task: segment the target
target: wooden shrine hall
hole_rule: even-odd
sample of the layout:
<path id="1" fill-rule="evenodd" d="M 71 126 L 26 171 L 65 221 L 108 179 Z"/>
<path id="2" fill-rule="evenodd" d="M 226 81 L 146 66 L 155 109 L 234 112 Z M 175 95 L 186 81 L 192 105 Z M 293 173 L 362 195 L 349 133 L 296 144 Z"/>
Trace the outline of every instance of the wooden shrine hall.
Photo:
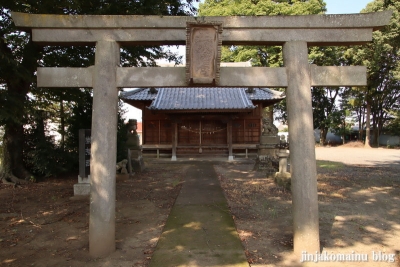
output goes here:
<path id="1" fill-rule="evenodd" d="M 266 116 L 272 120 L 272 105 L 285 98 L 284 93 L 264 88 L 235 88 L 213 87 L 182 87 L 178 88 L 142 88 L 120 93 L 121 100 L 137 108 L 142 110 L 143 131 L 142 140 L 142 146 L 144 153 L 166 153 L 172 154 L 172 160 L 176 160 L 176 156 L 183 155 L 224 155 L 229 156 L 229 160 L 233 159 L 234 153 L 255 152 L 259 143 L 262 129 L 262 117 Z M 263 109 L 270 107 L 267 112 Z"/>

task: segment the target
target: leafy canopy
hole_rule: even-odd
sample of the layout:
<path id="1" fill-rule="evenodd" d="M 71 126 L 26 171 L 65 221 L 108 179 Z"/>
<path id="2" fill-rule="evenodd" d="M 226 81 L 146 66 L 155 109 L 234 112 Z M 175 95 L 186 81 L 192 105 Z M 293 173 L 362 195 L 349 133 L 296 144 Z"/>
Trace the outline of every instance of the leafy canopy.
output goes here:
<path id="1" fill-rule="evenodd" d="M 374 144 L 377 140 L 378 132 L 382 132 L 383 128 L 388 126 L 392 132 L 396 132 L 395 127 L 396 120 L 392 120 L 394 114 L 398 112 L 400 108 L 400 1 L 382 0 L 375 0 L 367 5 L 362 11 L 362 13 L 383 11 L 384 10 L 392 10 L 393 14 L 388 25 L 380 30 L 373 32 L 373 42 L 362 46 L 357 46 L 350 49 L 346 52 L 348 57 L 352 58 L 354 64 L 366 65 L 367 69 L 367 86 L 355 101 L 355 109 L 368 103 L 371 109 L 372 126 L 375 132 L 375 137 Z M 390 126 L 391 122 L 395 124 Z"/>
<path id="2" fill-rule="evenodd" d="M 242 16 L 275 15 L 295 15 L 314 14 L 318 14 L 326 11 L 325 4 L 322 0 L 318 0 L 256 0 L 207 0 L 199 5 L 199 16 L 223 16 L 238 15 Z"/>
<path id="3" fill-rule="evenodd" d="M 200 3 L 198 12 L 200 16 L 237 16 L 279 15 L 295 15 L 320 14 L 326 12 L 326 5 L 324 1 L 320 0 L 247 0 L 205 0 L 204 3 Z M 283 65 L 282 60 L 282 48 L 279 46 L 265 47 L 267 46 L 233 46 L 227 47 L 225 45 L 222 49 L 222 62 L 238 62 L 251 61 L 253 66 L 259 66 L 278 67 Z"/>
<path id="4" fill-rule="evenodd" d="M 59 154 L 56 150 L 58 145 L 50 138 L 43 138 L 43 132 L 47 129 L 46 125 L 38 127 L 41 118 L 35 118 L 35 110 L 43 110 L 47 114 L 45 120 L 63 124 L 60 133 L 66 137 L 66 153 L 70 153 L 68 145 L 74 142 L 78 133 L 76 130 L 77 126 L 87 128 L 90 121 L 91 111 L 90 105 L 81 101 L 91 102 L 91 96 L 87 90 L 65 88 L 61 90 L 36 87 L 36 70 L 38 66 L 53 67 L 87 67 L 94 64 L 94 46 L 51 46 L 41 47 L 32 42 L 30 34 L 16 29 L 11 17 L 11 11 L 37 14 L 94 15 L 155 15 L 166 16 L 170 15 L 185 16 L 194 14 L 195 10 L 193 4 L 194 0 L 137 0 L 133 1 L 101 0 L 23 0 L 2 0 L 0 4 L 0 127 L 4 125 L 6 139 L 10 141 L 4 152 L 11 159 L 19 159 L 12 162 L 13 166 L 8 166 L 5 170 L 24 170 L 24 163 L 31 170 L 45 173 L 54 172 L 45 164 L 53 164 L 57 160 L 49 159 L 51 154 Z M 121 50 L 121 65 L 126 66 L 141 66 L 156 65 L 155 60 L 163 58 L 179 61 L 179 57 L 162 47 L 124 46 Z M 14 144 L 26 142 L 24 149 L 13 149 L 11 142 Z M 80 111 L 85 108 L 84 118 Z M 121 133 L 125 131 L 119 126 Z M 20 174 L 13 175 L 23 178 Z M 23 129 L 33 129 L 24 132 Z M 65 161 L 65 156 L 59 159 Z M 64 144 L 60 147 L 64 151 Z"/>

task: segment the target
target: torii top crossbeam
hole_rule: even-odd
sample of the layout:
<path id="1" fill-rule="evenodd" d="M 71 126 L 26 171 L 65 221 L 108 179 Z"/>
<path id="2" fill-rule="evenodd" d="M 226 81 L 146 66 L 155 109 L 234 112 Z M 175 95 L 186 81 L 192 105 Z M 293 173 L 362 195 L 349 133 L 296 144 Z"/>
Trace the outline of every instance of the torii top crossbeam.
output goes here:
<path id="1" fill-rule="evenodd" d="M 92 44 L 100 40 L 109 39 L 122 43 L 171 44 L 184 45 L 186 40 L 186 22 L 191 21 L 195 22 L 208 21 L 221 21 L 223 25 L 222 43 L 227 45 L 232 44 L 256 44 L 281 45 L 286 42 L 304 40 L 310 45 L 324 46 L 329 45 L 341 45 L 360 44 L 371 41 L 372 31 L 380 28 L 386 25 L 390 16 L 390 12 L 343 15 L 316 15 L 294 16 L 242 16 L 220 17 L 145 16 L 135 15 L 104 15 L 98 16 L 25 14 L 14 12 L 12 18 L 18 27 L 32 29 L 33 41 L 43 43 L 68 45 L 73 44 Z"/>

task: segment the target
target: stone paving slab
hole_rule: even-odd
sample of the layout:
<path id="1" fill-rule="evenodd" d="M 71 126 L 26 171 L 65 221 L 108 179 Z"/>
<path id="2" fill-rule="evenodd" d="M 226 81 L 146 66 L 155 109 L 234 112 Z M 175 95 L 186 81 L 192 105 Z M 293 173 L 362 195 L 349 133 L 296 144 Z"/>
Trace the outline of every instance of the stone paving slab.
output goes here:
<path id="1" fill-rule="evenodd" d="M 180 193 L 172 209 L 154 253 L 149 267 L 166 267 L 170 266 L 189 267 L 203 266 L 218 267 L 248 267 L 243 247 L 240 240 L 232 217 L 229 211 L 227 202 L 224 196 L 217 177 L 211 162 L 199 162 L 192 165 L 189 169 Z"/>

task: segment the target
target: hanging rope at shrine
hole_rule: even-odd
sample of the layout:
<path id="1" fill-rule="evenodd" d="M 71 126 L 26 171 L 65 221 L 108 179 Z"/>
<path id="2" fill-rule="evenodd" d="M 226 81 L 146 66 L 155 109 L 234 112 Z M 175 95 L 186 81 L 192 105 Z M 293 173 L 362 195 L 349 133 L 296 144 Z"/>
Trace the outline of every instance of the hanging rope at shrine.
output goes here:
<path id="1" fill-rule="evenodd" d="M 211 131 L 200 131 L 192 130 L 188 128 L 185 126 L 181 126 L 181 129 L 191 132 L 198 134 L 213 134 L 217 132 L 223 131 L 227 129 L 226 127 L 224 128 L 219 129 Z"/>

